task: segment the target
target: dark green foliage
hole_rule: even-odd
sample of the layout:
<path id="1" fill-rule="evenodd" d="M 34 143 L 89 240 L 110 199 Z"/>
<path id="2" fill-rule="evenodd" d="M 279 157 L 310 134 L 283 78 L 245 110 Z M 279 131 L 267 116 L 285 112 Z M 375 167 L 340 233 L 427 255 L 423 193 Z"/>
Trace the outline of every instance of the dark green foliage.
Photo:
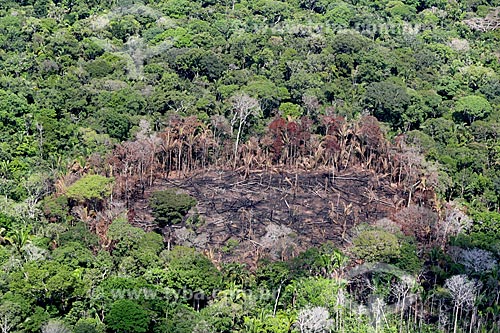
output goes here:
<path id="1" fill-rule="evenodd" d="M 74 242 L 78 242 L 84 244 L 88 248 L 97 248 L 98 244 L 98 237 L 93 233 L 91 233 L 87 225 L 82 222 L 78 222 L 71 226 L 64 232 L 58 235 L 58 241 L 60 245 L 62 245 Z"/>
<path id="2" fill-rule="evenodd" d="M 111 74 L 118 76 L 123 75 L 126 64 L 125 60 L 113 54 L 108 53 L 104 53 L 103 55 L 98 57 L 94 60 L 87 63 L 87 70 L 91 76 L 97 78 L 104 77 Z"/>
<path id="3" fill-rule="evenodd" d="M 499 3 L 489 0 L 452 1 L 442 0 L 369 1 L 365 0 L 224 1 L 214 0 L 118 0 L 0 0 L 0 309 L 3 330 L 6 311 L 12 309 L 12 332 L 38 333 L 49 320 L 65 321 L 76 333 L 131 332 L 256 332 L 286 333 L 300 329 L 294 323 L 306 305 L 327 306 L 334 323 L 331 332 L 404 331 L 438 332 L 435 308 L 454 308 L 444 283 L 452 274 L 467 273 L 446 251 L 428 250 L 433 246 L 448 250 L 450 245 L 487 250 L 500 260 L 500 138 L 500 64 L 498 60 L 499 30 L 483 31 L 470 26 L 470 21 L 481 22 Z M 303 154 L 305 164 L 322 148 L 363 160 L 358 166 L 376 174 L 382 187 L 391 183 L 394 200 L 406 199 L 413 188 L 414 202 L 435 210 L 431 224 L 424 218 L 403 230 L 408 234 L 423 233 L 432 244 L 423 244 L 399 234 L 377 229 L 360 230 L 346 250 L 351 260 L 332 245 L 311 248 L 287 262 L 261 262 L 253 272 L 243 263 L 225 263 L 226 256 L 246 256 L 251 241 L 259 242 L 257 233 L 230 238 L 207 246 L 222 274 L 206 256 L 187 248 L 164 249 L 172 225 L 181 223 L 197 200 L 173 190 L 156 192 L 149 201 L 161 235 L 137 228 L 145 212 L 134 212 L 151 184 L 170 171 L 187 172 L 200 167 L 228 166 L 224 156 L 231 153 L 234 137 L 230 123 L 235 107 L 231 97 L 240 92 L 258 100 L 263 114 L 243 125 L 241 153 L 266 157 L 281 149 L 283 155 Z M 346 305 L 354 293 L 341 283 L 358 260 L 386 262 L 419 277 L 417 302 L 401 315 L 386 311 L 382 321 L 352 312 Z M 459 331 L 498 330 L 498 269 L 475 275 L 483 283 L 471 308 L 459 309 Z M 449 219 L 446 201 L 463 202 L 474 222 L 459 231 L 443 223 Z M 367 274 L 372 286 L 390 305 L 397 301 L 388 285 L 394 282 L 394 276 Z M 355 126 L 366 113 L 378 118 L 393 144 L 377 139 L 372 147 L 356 146 L 378 136 L 375 126 Z M 199 300 L 166 298 L 170 288 L 210 292 L 223 288 L 222 293 Z M 267 126 L 277 115 L 289 118 L 270 143 Z M 256 300 L 238 288 L 255 291 L 262 287 L 276 293 Z M 185 223 L 197 233 L 203 229 L 203 220 L 194 213 Z M 341 125 L 326 128 L 324 119 L 345 116 Z M 312 121 L 298 136 L 296 125 L 303 125 L 300 115 L 307 115 Z M 318 142 L 312 149 L 301 145 L 309 136 Z M 36 177 L 46 179 L 38 188 L 29 182 Z M 130 296 L 122 299 L 113 294 L 118 288 Z M 428 160 L 414 165 L 420 151 Z M 350 172 L 351 164 L 339 165 L 341 172 Z M 371 153 L 388 150 L 387 159 Z M 368 295 L 361 293 L 358 298 L 368 305 Z M 303 249 L 302 234 L 295 245 Z M 200 122 L 185 120 L 190 114 Z M 209 243 L 219 238 L 211 233 Z M 450 322 L 440 328 L 451 330 Z M 126 208 L 119 205 L 126 196 Z M 444 311 L 452 322 L 455 316 Z"/>
<path id="4" fill-rule="evenodd" d="M 170 287 L 181 291 L 189 285 L 191 291 L 196 292 L 202 292 L 205 296 L 200 299 L 207 301 L 205 298 L 211 296 L 213 291 L 220 287 L 221 279 L 220 274 L 210 260 L 203 255 L 190 248 L 177 246 L 171 251 L 167 253 L 166 260 L 167 264 L 166 277 L 166 284 Z"/>
<path id="5" fill-rule="evenodd" d="M 104 333 L 104 326 L 103 324 L 98 322 L 97 320 L 89 318 L 82 318 L 78 320 L 73 329 L 73 333 Z"/>
<path id="6" fill-rule="evenodd" d="M 159 328 L 163 329 L 165 332 L 180 333 L 189 333 L 193 332 L 193 328 L 203 319 L 199 312 L 196 311 L 191 308 L 184 305 L 179 305 L 169 310 L 169 315 L 166 319 L 164 323 Z"/>
<path id="7" fill-rule="evenodd" d="M 419 258 L 418 253 L 418 245 L 415 240 L 408 237 L 401 237 L 400 240 L 400 249 L 399 256 L 393 260 L 394 264 L 406 272 L 416 275 L 422 270 L 423 266 L 423 261 Z"/>
<path id="8" fill-rule="evenodd" d="M 338 270 L 343 268 L 346 263 L 347 263 L 348 259 L 344 254 L 331 243 L 325 243 L 319 248 L 311 248 L 301 253 L 291 261 L 290 267 L 295 277 L 318 276 L 323 276 L 325 277 L 330 276 Z"/>
<path id="9" fill-rule="evenodd" d="M 69 206 L 68 205 L 68 197 L 64 195 L 58 196 L 51 195 L 46 197 L 43 202 L 43 212 L 45 216 L 49 221 L 54 222 L 65 222 L 68 217 Z"/>
<path id="10" fill-rule="evenodd" d="M 293 276 L 290 270 L 290 266 L 285 262 L 273 262 L 266 260 L 262 260 L 259 264 L 256 274 L 257 282 L 263 286 L 272 290 L 276 290 L 281 285 L 285 282 L 289 281 Z"/>
<path id="11" fill-rule="evenodd" d="M 17 218 L 6 214 L 4 213 L 0 213 L 0 228 L 4 228 L 6 230 L 12 230 L 15 226 L 19 225 L 19 222 Z"/>
<path id="12" fill-rule="evenodd" d="M 403 117 L 410 103 L 410 99 L 404 86 L 387 81 L 385 82 L 377 82 L 369 84 L 367 87 L 364 100 L 364 104 L 367 109 L 373 112 L 373 115 L 377 117 L 379 120 L 390 123 L 395 128 L 401 127 L 403 124 Z"/>
<path id="13" fill-rule="evenodd" d="M 77 242 L 69 242 L 59 247 L 52 252 L 53 260 L 54 260 L 62 264 L 65 264 L 76 269 L 76 268 L 81 267 L 91 267 L 92 262 L 95 258 L 90 250 L 85 247 L 83 243 Z"/>
<path id="14" fill-rule="evenodd" d="M 107 326 L 117 333 L 142 333 L 147 332 L 150 320 L 149 315 L 143 308 L 133 301 L 124 299 L 116 301 L 112 306 L 111 309 L 105 318 Z"/>
<path id="15" fill-rule="evenodd" d="M 104 53 L 104 49 L 94 40 L 88 38 L 84 38 L 82 42 L 83 52 L 85 56 L 88 60 L 93 60 L 98 57 L 102 55 Z"/>
<path id="16" fill-rule="evenodd" d="M 112 110 L 106 109 L 102 109 L 97 115 L 98 128 L 105 131 L 105 133 L 108 133 L 110 137 L 115 138 L 121 141 L 128 139 L 131 126 L 130 118 L 125 114 L 116 112 Z"/>
<path id="17" fill-rule="evenodd" d="M 494 253 L 500 253 L 500 213 L 496 212 L 489 212 L 479 211 L 475 209 L 471 209 L 471 214 L 476 222 L 468 233 L 461 234 L 453 238 L 450 242 L 454 245 L 466 248 L 473 248 L 475 247 L 490 251 Z"/>
<path id="18" fill-rule="evenodd" d="M 176 224 L 180 223 L 189 210 L 196 205 L 196 199 L 186 194 L 179 193 L 174 189 L 169 189 L 167 190 L 159 191 L 152 194 L 151 198 L 148 200 L 153 211 L 153 214 L 158 224 L 161 226 Z"/>
<path id="19" fill-rule="evenodd" d="M 114 38 L 119 39 L 126 42 L 127 38 L 137 33 L 141 25 L 136 21 L 132 15 L 125 15 L 125 16 L 112 20 L 109 24 L 109 30 Z"/>

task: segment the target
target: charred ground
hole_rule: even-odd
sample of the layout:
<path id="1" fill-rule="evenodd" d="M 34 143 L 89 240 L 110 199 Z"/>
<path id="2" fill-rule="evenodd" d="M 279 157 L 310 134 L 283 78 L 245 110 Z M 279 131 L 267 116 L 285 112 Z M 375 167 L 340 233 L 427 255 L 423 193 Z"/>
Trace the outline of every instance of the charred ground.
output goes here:
<path id="1" fill-rule="evenodd" d="M 308 248 L 329 241 L 339 246 L 348 244 L 351 229 L 362 223 L 372 223 L 383 218 L 391 217 L 405 201 L 403 192 L 388 180 L 364 170 L 354 169 L 333 175 L 330 171 L 299 171 L 295 172 L 275 171 L 257 171 L 244 175 L 237 171 L 212 170 L 194 173 L 187 177 L 178 177 L 157 181 L 156 185 L 146 192 L 144 199 L 136 201 L 131 209 L 134 213 L 130 220 L 135 225 L 151 230 L 156 227 L 146 198 L 154 191 L 167 188 L 176 188 L 195 197 L 199 201 L 197 205 L 180 225 L 168 226 L 160 230 L 169 244 L 180 244 L 194 246 L 204 251 L 215 261 L 233 261 L 244 262 L 253 266 L 259 258 L 285 259 L 291 257 Z"/>

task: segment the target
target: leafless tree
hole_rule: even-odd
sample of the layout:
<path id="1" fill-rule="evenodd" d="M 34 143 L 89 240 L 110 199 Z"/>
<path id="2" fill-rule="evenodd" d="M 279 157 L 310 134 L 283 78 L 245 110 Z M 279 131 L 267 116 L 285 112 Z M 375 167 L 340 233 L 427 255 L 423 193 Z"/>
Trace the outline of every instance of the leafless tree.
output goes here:
<path id="1" fill-rule="evenodd" d="M 375 332 L 379 332 L 379 329 L 382 322 L 382 318 L 386 323 L 388 321 L 387 320 L 385 316 L 385 310 L 386 304 L 384 300 L 382 298 L 376 297 L 370 305 L 370 310 L 373 317 L 374 324 L 375 328 Z"/>
<path id="2" fill-rule="evenodd" d="M 414 205 L 411 205 L 398 211 L 394 216 L 395 220 L 401 227 L 404 234 L 414 236 L 419 242 L 425 242 L 430 245 L 434 239 L 434 233 L 438 219 L 438 215 L 430 209 L 426 207 Z"/>
<path id="3" fill-rule="evenodd" d="M 215 329 L 208 323 L 204 320 L 203 320 L 195 324 L 192 332 L 195 333 L 210 333 L 215 332 Z"/>
<path id="4" fill-rule="evenodd" d="M 454 327 L 453 332 L 456 333 L 458 326 L 458 319 L 460 311 L 465 309 L 469 309 L 473 307 L 479 290 L 481 286 L 478 281 L 469 280 L 466 275 L 455 275 L 446 280 L 445 286 L 449 291 L 454 304 Z"/>
<path id="5" fill-rule="evenodd" d="M 488 251 L 477 248 L 467 249 L 457 248 L 453 248 L 448 252 L 456 262 L 465 266 L 465 267 L 469 272 L 482 273 L 486 272 L 491 271 L 497 266 L 497 261 L 492 253 Z"/>
<path id="6" fill-rule="evenodd" d="M 31 243 L 29 243 L 24 246 L 22 250 L 24 251 L 24 258 L 27 262 L 32 261 L 36 261 L 45 260 L 47 256 L 48 251 L 35 245 Z"/>
<path id="7" fill-rule="evenodd" d="M 302 98 L 302 102 L 303 102 L 307 112 L 307 115 L 311 116 L 315 116 L 317 111 L 320 107 L 320 103 L 317 97 L 315 96 L 308 95 L 304 95 Z"/>
<path id="8" fill-rule="evenodd" d="M 231 133 L 232 129 L 230 125 L 228 120 L 222 115 L 215 115 L 211 117 L 211 125 L 213 137 L 215 144 L 216 152 L 216 156 L 219 156 L 221 148 L 222 139 L 226 137 Z"/>
<path id="9" fill-rule="evenodd" d="M 496 7 L 484 18 L 475 18 L 469 19 L 464 21 L 471 29 L 478 30 L 483 32 L 490 31 L 500 28 L 500 7 Z"/>
<path id="10" fill-rule="evenodd" d="M 27 194 L 27 198 L 25 199 L 26 207 L 26 215 L 29 219 L 33 219 L 37 217 L 38 204 L 45 194 L 49 193 L 49 181 L 47 176 L 43 176 L 36 174 L 29 177 L 23 184 Z"/>
<path id="11" fill-rule="evenodd" d="M 399 332 L 402 333 L 404 325 L 403 317 L 405 312 L 405 308 L 410 305 L 414 299 L 413 297 L 408 297 L 411 290 L 415 285 L 415 280 L 409 276 L 403 276 L 400 281 L 395 284 L 391 290 L 392 294 L 397 298 L 397 303 L 395 309 L 397 312 L 398 310 L 400 314 L 399 327 Z"/>
<path id="12" fill-rule="evenodd" d="M 260 243 L 268 252 L 273 258 L 278 259 L 278 258 L 283 259 L 287 256 L 287 251 L 293 243 L 293 239 L 289 236 L 295 232 L 292 229 L 284 225 L 280 225 L 272 223 L 266 226 L 266 234 L 260 239 Z"/>
<path id="13" fill-rule="evenodd" d="M 59 321 L 53 320 L 51 320 L 42 326 L 42 333 L 70 333 L 70 331 L 66 326 L 65 324 Z"/>
<path id="14" fill-rule="evenodd" d="M 9 333 L 19 323 L 20 319 L 19 315 L 21 312 L 21 308 L 18 304 L 11 302 L 7 301 L 0 306 L 0 327 L 1 333 Z"/>
<path id="15" fill-rule="evenodd" d="M 251 116 L 258 116 L 260 113 L 260 108 L 259 101 L 256 99 L 251 97 L 244 93 L 238 93 L 231 98 L 232 108 L 233 106 L 233 115 L 231 121 L 231 132 L 236 125 L 237 129 L 236 137 L 234 153 L 234 164 L 235 166 L 238 156 L 238 149 L 242 130 L 244 126 L 246 126 L 248 121 Z"/>
<path id="16" fill-rule="evenodd" d="M 330 328 L 333 324 L 333 320 L 329 319 L 329 313 L 327 309 L 323 307 L 316 307 L 312 308 L 306 308 L 300 311 L 297 318 L 296 325 L 300 330 L 301 333 L 318 333 L 329 332 Z"/>
<path id="17" fill-rule="evenodd" d="M 183 228 L 173 230 L 178 243 L 179 244 L 185 246 L 189 246 L 191 245 L 193 240 L 195 239 L 196 235 L 194 231 L 185 227 L 181 227 Z"/>
<path id="18" fill-rule="evenodd" d="M 446 207 L 445 216 L 438 224 L 436 230 L 437 236 L 440 241 L 443 245 L 447 243 L 449 236 L 455 236 L 462 232 L 467 230 L 472 224 L 472 219 L 465 214 L 457 205 L 453 203 L 449 203 Z"/>

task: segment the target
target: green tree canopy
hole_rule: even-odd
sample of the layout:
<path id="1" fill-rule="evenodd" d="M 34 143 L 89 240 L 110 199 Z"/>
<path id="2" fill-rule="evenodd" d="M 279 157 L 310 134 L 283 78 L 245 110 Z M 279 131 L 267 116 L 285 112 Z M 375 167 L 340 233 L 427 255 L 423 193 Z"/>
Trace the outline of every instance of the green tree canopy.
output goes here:
<path id="1" fill-rule="evenodd" d="M 148 312 L 134 301 L 126 299 L 116 301 L 112 306 L 111 309 L 104 319 L 109 328 L 118 333 L 144 333 L 148 331 L 148 327 L 150 322 L 150 318 Z"/>
<path id="2" fill-rule="evenodd" d="M 114 181 L 113 178 L 110 178 L 99 175 L 85 175 L 69 187 L 66 192 L 66 196 L 70 199 L 80 202 L 87 200 L 93 201 L 94 200 L 103 200 L 108 197 L 111 193 L 111 185 Z"/>
<path id="3" fill-rule="evenodd" d="M 465 120 L 468 124 L 472 124 L 476 120 L 484 119 L 486 117 L 492 112 L 492 107 L 488 101 L 484 97 L 475 95 L 471 95 L 469 96 L 461 97 L 456 103 L 455 107 L 455 111 L 454 115 L 456 119 L 461 120 Z"/>
<path id="4" fill-rule="evenodd" d="M 196 199 L 187 194 L 179 193 L 174 189 L 167 189 L 169 190 L 158 191 L 153 193 L 149 201 L 150 205 L 153 210 L 153 214 L 156 220 L 161 226 L 180 223 L 184 217 L 192 207 L 196 205 Z"/>

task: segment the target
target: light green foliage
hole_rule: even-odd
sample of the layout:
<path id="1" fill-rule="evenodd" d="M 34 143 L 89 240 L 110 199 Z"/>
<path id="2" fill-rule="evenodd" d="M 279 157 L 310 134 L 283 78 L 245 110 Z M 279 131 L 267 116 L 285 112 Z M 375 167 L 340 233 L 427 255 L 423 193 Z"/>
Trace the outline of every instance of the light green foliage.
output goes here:
<path id="1" fill-rule="evenodd" d="M 357 257 L 369 262 L 375 262 L 379 261 L 388 263 L 397 258 L 400 254 L 401 249 L 398 240 L 396 236 L 384 230 L 373 229 L 371 230 L 365 230 L 360 232 L 353 240 L 353 244 L 352 251 Z"/>
<path id="2" fill-rule="evenodd" d="M 73 331 L 75 333 L 104 333 L 105 331 L 105 325 L 101 322 L 97 320 L 90 318 L 80 318 L 76 324 L 75 325 Z"/>
<path id="3" fill-rule="evenodd" d="M 284 290 L 282 301 L 285 303 L 285 307 L 303 308 L 309 306 L 320 306 L 332 309 L 334 308 L 338 300 L 338 292 L 342 287 L 341 282 L 333 279 L 317 278 L 307 277 L 309 278 L 303 278 L 291 281 Z"/>
<path id="4" fill-rule="evenodd" d="M 109 228 L 107 236 L 114 243 L 114 250 L 115 257 L 122 257 L 122 264 L 127 265 L 123 260 L 129 261 L 132 260 L 130 269 L 140 272 L 148 268 L 153 268 L 160 264 L 158 255 L 164 249 L 162 236 L 152 232 L 145 233 L 141 228 L 134 227 L 130 224 L 125 217 L 119 217 L 113 221 Z"/>
<path id="5" fill-rule="evenodd" d="M 244 326 L 247 332 L 284 333 L 290 332 L 290 329 L 292 329 L 295 319 L 296 319 L 294 314 L 282 311 L 280 311 L 274 316 L 270 314 L 265 314 L 261 316 L 257 317 L 244 317 Z"/>
<path id="6" fill-rule="evenodd" d="M 355 12 L 352 7 L 345 2 L 339 1 L 332 4 L 330 9 L 325 13 L 325 17 L 328 21 L 326 22 L 332 23 L 341 27 L 348 27 L 351 20 L 354 16 Z"/>
<path id="7" fill-rule="evenodd" d="M 109 312 L 114 302 L 121 299 L 130 299 L 135 301 L 142 305 L 146 305 L 148 295 L 147 291 L 150 290 L 154 293 L 155 289 L 153 285 L 148 284 L 143 280 L 139 278 L 110 276 L 95 287 L 95 291 L 91 296 L 90 300 L 96 308 L 102 311 Z"/>
<path id="8" fill-rule="evenodd" d="M 333 306 L 337 289 L 348 304 L 352 286 L 335 285 L 349 270 L 348 258 L 332 245 L 309 249 L 289 262 L 259 263 L 253 272 L 241 263 L 221 263 L 222 274 L 201 254 L 183 247 L 165 251 L 162 236 L 133 226 L 120 213 L 120 194 L 108 205 L 115 176 L 117 192 L 137 181 L 144 185 L 147 177 L 158 181 L 170 166 L 197 158 L 199 152 L 208 152 L 202 166 L 226 166 L 223 156 L 230 155 L 238 127 L 229 125 L 236 105 L 234 95 L 248 94 L 263 112 L 242 122 L 235 155 L 241 157 L 255 149 L 259 158 L 271 153 L 265 126 L 278 114 L 295 119 L 305 114 L 311 118 L 310 132 L 300 136 L 324 141 L 323 116 L 347 116 L 346 128 L 338 128 L 340 144 L 353 147 L 339 152 L 340 158 L 359 156 L 364 147 L 351 144 L 368 135 L 350 122 L 369 112 L 390 129 L 387 159 L 373 159 L 369 167 L 383 186 L 392 184 L 394 200 L 409 195 L 403 184 L 415 185 L 414 201 L 425 207 L 433 206 L 438 219 L 424 231 L 432 245 L 447 249 L 442 233 L 455 234 L 453 223 L 449 224 L 445 200 L 461 200 L 474 220 L 469 230 L 452 237 L 452 245 L 485 249 L 499 256 L 500 157 L 500 64 L 498 60 L 499 30 L 476 29 L 470 22 L 482 22 L 498 4 L 491 0 L 452 1 L 442 0 L 312 0 L 276 1 L 161 0 L 157 1 L 45 0 L 0 0 L 0 264 L 0 315 L 13 308 L 13 332 L 40 332 L 48 320 L 64 320 L 76 333 L 131 332 L 294 332 L 300 328 L 292 325 L 307 305 L 328 306 L 337 332 L 438 332 L 438 325 L 424 323 L 422 318 L 438 318 L 434 310 L 445 294 L 440 292 L 444 280 L 463 269 L 446 255 L 436 256 L 415 240 L 376 229 L 364 229 L 352 238 L 352 266 L 358 259 L 389 262 L 414 275 L 424 270 L 425 287 L 411 311 L 395 314 L 387 312 L 382 320 L 349 310 L 347 306 Z M 500 318 L 496 299 L 498 274 L 491 272 L 478 277 L 484 284 L 474 309 L 463 311 L 459 331 L 495 331 Z M 152 196 L 150 205 L 161 233 L 182 222 L 197 200 L 170 190 Z M 166 302 L 163 298 L 167 288 L 236 291 L 241 287 L 252 289 L 265 288 L 276 294 L 256 301 L 239 291 L 228 301 L 221 296 L 197 302 Z M 116 144 L 131 139 L 142 119 L 149 121 L 152 136 L 144 139 L 154 156 L 140 162 L 134 159 L 145 151 L 118 157 L 112 155 Z M 220 247 L 206 243 L 214 259 L 239 255 L 248 250 L 246 236 L 241 233 Z M 415 178 L 395 175 L 401 171 L 418 172 L 416 165 L 398 164 L 418 151 L 423 153 L 433 167 Z M 192 136 L 204 145 L 190 145 L 183 137 L 189 129 L 172 126 L 188 114 L 200 120 Z M 127 193 L 129 208 L 143 206 L 140 187 L 134 194 Z M 185 221 L 195 234 L 205 227 L 194 214 Z M 118 304 L 112 291 L 122 288 L 133 296 Z M 33 173 L 47 180 L 41 191 L 29 182 Z M 135 293 L 142 288 L 153 289 L 156 298 Z M 177 163 L 166 151 L 183 154 Z M 84 169 L 70 169 L 77 159 Z M 85 222 L 77 221 L 76 215 L 86 213 Z M 387 291 L 385 279 L 376 286 Z M 46 219 L 36 214 L 39 206 Z M 439 189 L 436 199 L 430 189 Z M 314 160 L 311 154 L 303 162 Z"/>
<path id="9" fill-rule="evenodd" d="M 23 267 L 23 271 L 16 271 L 9 276 L 9 288 L 29 299 L 36 299 L 42 304 L 51 304 L 59 310 L 63 310 L 73 300 L 84 295 L 86 288 L 82 279 L 82 269 L 79 268 L 75 269 L 64 264 L 60 264 L 54 261 L 46 261 L 36 262 L 26 263 Z"/>
<path id="10" fill-rule="evenodd" d="M 99 175 L 86 175 L 78 180 L 67 189 L 66 194 L 67 197 L 78 202 L 89 201 L 94 201 L 103 200 L 107 198 L 111 193 L 111 184 L 113 183 L 113 179 L 109 178 Z"/>
<path id="11" fill-rule="evenodd" d="M 98 134 L 94 129 L 83 127 L 79 127 L 79 133 L 81 137 L 81 142 L 84 152 L 96 152 L 104 154 L 111 150 L 112 146 L 112 141 L 109 134 Z"/>
<path id="12" fill-rule="evenodd" d="M 290 118 L 291 119 L 298 119 L 302 115 L 302 111 L 299 105 L 298 105 L 286 102 L 288 103 L 282 103 L 279 108 L 280 112 L 281 112 L 283 117 L 286 119 Z"/>
<path id="13" fill-rule="evenodd" d="M 173 41 L 173 45 L 180 48 L 184 47 L 188 47 L 192 46 L 192 35 L 186 29 L 181 27 L 174 28 L 168 29 L 161 33 L 155 36 L 151 41 L 153 43 L 159 43 L 170 39 Z"/>
<path id="14" fill-rule="evenodd" d="M 167 1 L 162 1 L 161 6 L 162 10 L 164 11 L 166 15 L 172 18 L 179 18 L 184 17 L 190 13 L 195 12 L 199 9 L 199 4 L 200 3 L 186 0 L 165 0 Z"/>
<path id="15" fill-rule="evenodd" d="M 52 259 L 62 264 L 65 264 L 73 268 L 82 267 L 91 267 L 92 262 L 95 258 L 90 250 L 87 249 L 82 243 L 78 242 L 69 242 L 59 247 L 52 252 Z"/>
<path id="16" fill-rule="evenodd" d="M 221 281 L 220 274 L 210 260 L 193 249 L 178 246 L 166 253 L 166 257 L 167 267 L 166 284 L 170 287 L 181 290 L 188 285 L 194 291 L 203 292 L 207 295 L 211 295 L 214 290 L 219 287 Z"/>
<path id="17" fill-rule="evenodd" d="M 20 226 L 20 227 L 15 228 L 7 234 L 4 238 L 5 242 L 6 241 L 15 248 L 17 252 L 21 254 L 23 247 L 32 242 L 33 238 L 31 227 Z"/>
<path id="18" fill-rule="evenodd" d="M 264 77 L 256 76 L 258 77 L 253 77 L 251 81 L 250 80 L 242 90 L 251 96 L 255 96 L 259 99 L 261 107 L 264 113 L 269 113 L 278 106 L 281 100 L 286 99 L 290 97 L 288 91 L 284 88 L 279 87 L 274 83 L 270 80 Z M 234 85 L 235 89 L 234 90 L 224 95 L 228 96 L 228 97 L 234 94 L 238 89 Z"/>
<path id="19" fill-rule="evenodd" d="M 473 95 L 467 96 L 461 98 L 456 102 L 455 109 L 456 116 L 467 121 L 468 124 L 472 124 L 476 120 L 483 119 L 489 115 L 492 111 L 492 108 L 490 104 L 484 97 Z"/>
<path id="20" fill-rule="evenodd" d="M 386 10 L 389 15 L 396 18 L 407 19 L 407 20 L 411 19 L 415 16 L 416 12 L 416 8 L 409 5 L 407 5 L 400 1 L 389 1 L 386 6 Z"/>

